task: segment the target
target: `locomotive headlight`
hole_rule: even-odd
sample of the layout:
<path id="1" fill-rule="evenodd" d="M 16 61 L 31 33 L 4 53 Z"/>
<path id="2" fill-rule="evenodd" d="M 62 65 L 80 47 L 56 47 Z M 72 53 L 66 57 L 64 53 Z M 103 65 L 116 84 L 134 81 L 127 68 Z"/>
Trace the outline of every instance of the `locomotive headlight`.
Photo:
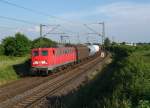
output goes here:
<path id="1" fill-rule="evenodd" d="M 38 64 L 38 61 L 34 61 L 33 64 L 34 65 Z"/>
<path id="2" fill-rule="evenodd" d="M 41 64 L 47 64 L 47 61 L 41 61 Z"/>

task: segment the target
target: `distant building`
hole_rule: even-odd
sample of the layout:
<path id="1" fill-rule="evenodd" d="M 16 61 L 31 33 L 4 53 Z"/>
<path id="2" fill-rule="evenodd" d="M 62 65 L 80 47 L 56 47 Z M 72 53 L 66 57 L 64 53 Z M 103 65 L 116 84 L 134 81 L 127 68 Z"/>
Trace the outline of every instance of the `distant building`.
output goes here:
<path id="1" fill-rule="evenodd" d="M 137 44 L 136 43 L 132 43 L 122 42 L 123 43 L 118 43 L 118 45 L 122 45 L 133 46 L 137 46 Z"/>
<path id="2" fill-rule="evenodd" d="M 125 45 L 132 46 L 137 46 L 136 43 L 125 43 Z"/>

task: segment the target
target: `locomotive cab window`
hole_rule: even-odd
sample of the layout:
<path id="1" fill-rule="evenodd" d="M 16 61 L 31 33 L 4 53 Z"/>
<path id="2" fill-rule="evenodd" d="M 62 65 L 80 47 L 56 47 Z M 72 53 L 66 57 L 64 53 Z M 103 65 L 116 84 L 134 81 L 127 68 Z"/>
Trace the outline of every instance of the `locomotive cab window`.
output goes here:
<path id="1" fill-rule="evenodd" d="M 42 51 L 42 56 L 47 56 L 48 55 L 48 51 L 47 50 L 43 50 L 45 51 Z"/>
<path id="2" fill-rule="evenodd" d="M 33 54 L 33 56 L 39 56 L 39 52 L 38 51 L 34 51 Z"/>

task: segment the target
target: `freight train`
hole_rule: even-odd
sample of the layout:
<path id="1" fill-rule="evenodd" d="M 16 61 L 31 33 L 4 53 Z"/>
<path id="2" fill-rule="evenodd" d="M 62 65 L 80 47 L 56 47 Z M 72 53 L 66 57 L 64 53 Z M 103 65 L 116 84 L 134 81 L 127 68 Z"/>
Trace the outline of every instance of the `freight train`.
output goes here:
<path id="1" fill-rule="evenodd" d="M 100 52 L 100 47 L 97 45 L 75 45 L 77 46 L 66 47 L 42 48 L 38 48 L 32 49 L 31 60 L 31 70 L 32 74 L 34 74 L 38 73 L 48 75 L 49 72 L 53 72 L 56 68 L 69 64 L 78 62 L 88 58 L 95 55 L 96 53 Z"/>

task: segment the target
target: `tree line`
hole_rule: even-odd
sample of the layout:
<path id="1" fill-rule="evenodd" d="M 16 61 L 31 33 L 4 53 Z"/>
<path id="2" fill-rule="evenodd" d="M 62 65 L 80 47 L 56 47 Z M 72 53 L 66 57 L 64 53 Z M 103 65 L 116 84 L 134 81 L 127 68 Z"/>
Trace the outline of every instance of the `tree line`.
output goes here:
<path id="1" fill-rule="evenodd" d="M 57 43 L 56 42 L 44 37 L 40 38 L 42 37 L 37 38 L 33 40 L 30 40 L 27 36 L 23 34 L 18 32 L 19 33 L 17 33 L 13 36 L 8 36 L 2 40 L 1 44 L 0 45 L 0 55 L 13 56 L 23 56 L 29 54 L 32 48 L 47 47 L 57 46 L 56 45 Z"/>

